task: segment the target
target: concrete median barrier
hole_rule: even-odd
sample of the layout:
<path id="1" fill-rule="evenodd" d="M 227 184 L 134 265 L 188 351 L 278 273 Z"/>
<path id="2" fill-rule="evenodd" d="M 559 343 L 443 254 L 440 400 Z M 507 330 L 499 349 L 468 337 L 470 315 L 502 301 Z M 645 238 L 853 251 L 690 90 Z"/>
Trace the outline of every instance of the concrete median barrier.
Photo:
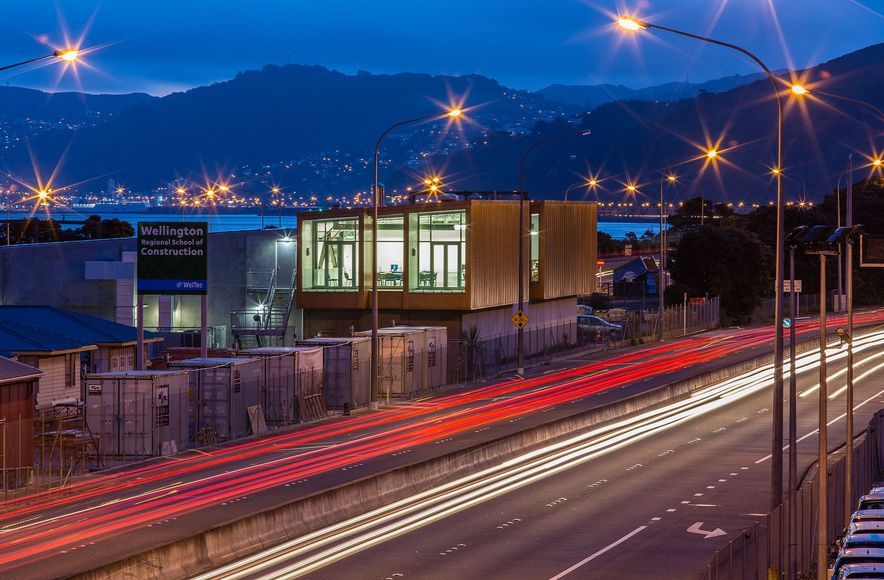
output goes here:
<path id="1" fill-rule="evenodd" d="M 695 390 L 756 369 L 772 362 L 772 354 L 768 353 L 654 388 L 587 410 L 485 441 L 473 442 L 457 450 L 363 477 L 221 525 L 77 575 L 83 579 L 130 578 L 186 578 L 294 537 L 300 536 L 362 513 L 390 502 L 410 496 L 450 479 L 502 462 L 538 447 L 616 419 L 688 396 Z M 797 346 L 800 353 L 817 347 L 816 340 L 808 340 Z"/>

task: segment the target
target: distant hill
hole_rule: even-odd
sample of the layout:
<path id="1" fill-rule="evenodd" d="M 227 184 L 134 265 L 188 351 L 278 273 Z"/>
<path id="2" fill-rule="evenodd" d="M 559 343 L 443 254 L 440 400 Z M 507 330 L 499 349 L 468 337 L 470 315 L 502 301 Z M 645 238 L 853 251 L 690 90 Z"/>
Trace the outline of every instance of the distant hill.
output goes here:
<path id="1" fill-rule="evenodd" d="M 548 101 L 538 94 L 506 88 L 489 78 L 477 75 L 456 77 L 419 74 L 374 75 L 367 73 L 349 75 L 317 66 L 287 65 L 240 73 L 232 80 L 169 95 L 123 109 L 117 117 L 103 124 L 74 131 L 54 131 L 32 138 L 31 147 L 40 161 L 52 166 L 70 144 L 61 179 L 77 182 L 98 175 L 115 175 L 129 186 L 153 187 L 177 176 L 196 176 L 204 167 L 211 174 L 246 163 L 303 162 L 288 179 L 304 191 L 349 191 L 367 188 L 371 183 L 366 164 L 371 158 L 376 137 L 393 122 L 443 111 L 451 97 L 465 96 L 468 105 L 481 105 L 470 113 L 471 122 L 463 124 L 463 132 L 452 132 L 452 139 L 470 140 L 481 137 L 487 127 L 510 132 L 529 131 L 537 118 L 573 115 L 577 110 Z M 449 150 L 440 143 L 437 124 L 404 129 L 391 136 L 384 149 L 387 154 L 402 161 Z M 350 160 L 353 170 L 340 176 L 312 170 L 315 163 L 308 158 L 323 154 Z M 29 161 L 23 146 L 5 155 L 9 167 L 27 172 Z M 421 139 L 408 138 L 418 132 Z"/>
<path id="2" fill-rule="evenodd" d="M 90 94 L 70 92 L 49 93 L 37 90 L 5 86 L 0 86 L 0 119 L 13 120 L 30 119 L 48 121 L 70 120 L 77 121 L 83 120 L 92 115 L 116 115 L 128 107 L 147 103 L 156 100 L 156 97 L 141 93 L 135 93 L 118 95 L 104 94 Z"/>
<path id="3" fill-rule="evenodd" d="M 597 85 L 568 85 L 554 84 L 537 91 L 548 99 L 583 108 L 587 111 L 610 102 L 631 100 L 672 101 L 695 97 L 703 92 L 722 92 L 754 81 L 765 77 L 762 73 L 747 75 L 733 75 L 700 83 L 674 82 L 637 89 L 633 89 L 622 85 L 601 84 Z"/>
<path id="4" fill-rule="evenodd" d="M 29 146 L 46 171 L 68 152 L 58 182 L 78 182 L 99 176 L 112 177 L 132 188 L 151 189 L 178 177 L 199 180 L 204 172 L 211 178 L 238 170 L 237 179 L 271 180 L 296 193 L 321 195 L 344 194 L 367 190 L 371 182 L 371 160 L 375 139 L 390 123 L 439 111 L 454 96 L 465 95 L 472 109 L 468 120 L 444 137 L 440 134 L 441 123 L 404 128 L 391 135 L 384 147 L 382 178 L 390 191 L 412 185 L 430 171 L 444 172 L 449 189 L 513 190 L 517 187 L 519 158 L 536 137 L 589 127 L 591 136 L 548 144 L 531 154 L 526 189 L 535 197 L 556 197 L 591 169 L 622 180 L 627 174 L 641 179 L 643 193 L 655 199 L 660 170 L 677 166 L 683 178 L 674 195 L 685 197 L 701 190 L 711 197 L 750 201 L 768 201 L 772 192 L 768 171 L 773 165 L 775 110 L 766 78 L 719 92 L 705 91 L 690 99 L 629 100 L 604 104 L 592 110 L 558 102 L 541 94 L 511 89 L 479 74 L 459 77 L 407 73 L 390 75 L 345 74 L 318 66 L 286 65 L 239 73 L 234 79 L 159 98 L 124 96 L 137 102 L 118 107 L 110 120 L 69 129 L 66 125 L 31 137 Z M 811 196 L 831 190 L 849 151 L 865 151 L 881 140 L 882 122 L 864 108 L 816 93 L 807 98 L 810 126 L 798 106 L 789 106 L 785 129 L 786 191 L 792 198 L 803 194 L 802 177 Z M 868 101 L 884 109 L 884 44 L 877 44 L 807 70 L 814 89 Z M 705 133 L 714 141 L 722 136 L 722 163 L 699 179 L 696 174 L 703 162 L 684 162 L 701 154 L 691 143 L 705 144 Z M 0 165 L 28 177 L 31 165 L 26 146 L 20 145 L 3 153 Z M 64 102 L 53 94 L 47 107 Z M 716 82 L 737 84 L 743 78 L 731 78 Z M 830 102 L 831 108 L 814 102 L 818 99 Z M 256 183 L 255 192 L 267 188 Z"/>
<path id="5" fill-rule="evenodd" d="M 578 124 L 548 127 L 533 136 L 488 135 L 484 146 L 449 156 L 443 164 L 451 175 L 468 175 L 457 185 L 464 189 L 516 190 L 520 155 L 539 138 L 573 131 L 579 126 L 590 129 L 592 135 L 549 143 L 533 152 L 528 164 L 526 189 L 533 198 L 561 198 L 566 189 L 593 171 L 609 179 L 603 183 L 602 199 L 623 200 L 624 181 L 630 176 L 641 184 L 639 201 L 658 199 L 660 173 L 671 168 L 681 175 L 680 183 L 668 194 L 681 199 L 704 192 L 709 198 L 764 203 L 772 199 L 774 190 L 770 170 L 775 164 L 775 131 L 776 109 L 767 78 L 720 93 L 704 93 L 692 99 L 673 102 L 630 101 L 605 104 L 581 116 Z M 801 72 L 812 89 L 804 101 L 807 114 L 784 92 L 786 115 L 784 131 L 784 189 L 787 198 L 797 199 L 806 194 L 817 199 L 834 188 L 838 177 L 846 168 L 848 154 L 854 153 L 856 167 L 869 163 L 860 153 L 872 154 L 884 135 L 884 121 L 869 108 L 824 94 L 841 95 L 866 102 L 884 110 L 884 44 L 876 44 Z M 713 144 L 720 139 L 721 161 L 708 167 L 700 178 L 705 134 Z M 409 184 L 409 176 L 401 175 L 391 186 Z M 869 173 L 868 167 L 856 171 L 857 179 Z M 578 187 L 571 195 L 583 195 Z"/>

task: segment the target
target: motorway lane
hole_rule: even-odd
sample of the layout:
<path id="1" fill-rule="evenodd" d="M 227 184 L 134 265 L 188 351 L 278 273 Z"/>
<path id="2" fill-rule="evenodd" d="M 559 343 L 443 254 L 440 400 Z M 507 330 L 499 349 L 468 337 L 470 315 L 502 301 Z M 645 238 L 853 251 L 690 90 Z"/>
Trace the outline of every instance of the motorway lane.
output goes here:
<path id="1" fill-rule="evenodd" d="M 234 444 L 207 453 L 199 452 L 157 461 L 115 474 L 91 478 L 64 495 L 47 495 L 31 506 L 7 505 L 0 523 L 3 545 L 0 549 L 0 571 L 19 569 L 28 577 L 52 576 L 84 569 L 285 502 L 351 479 L 468 446 L 614 400 L 696 372 L 699 368 L 684 368 L 701 360 L 707 366 L 720 365 L 721 358 L 737 352 L 754 357 L 753 350 L 767 350 L 770 328 L 725 331 L 619 354 L 604 360 L 551 372 L 522 382 L 503 382 L 380 413 Z"/>
<path id="2" fill-rule="evenodd" d="M 313 571 L 303 565 L 318 549 L 292 558 L 284 555 L 305 544 L 294 539 L 289 549 L 263 569 L 260 562 L 269 560 L 274 551 L 245 562 L 241 576 L 228 569 L 205 578 L 272 578 L 305 576 L 311 578 L 682 578 L 698 576 L 715 551 L 767 511 L 769 484 L 769 387 L 708 412 L 703 412 L 684 423 L 514 491 L 485 500 L 472 507 L 397 536 L 396 528 L 405 524 L 404 517 L 390 521 L 388 539 L 380 535 L 375 546 L 361 551 L 368 541 L 351 536 L 352 548 L 343 539 L 325 545 L 331 562 L 350 549 L 350 556 Z M 884 403 L 884 338 L 882 334 L 857 355 L 857 425 L 860 430 Z M 812 394 L 799 401 L 799 466 L 802 471 L 815 460 L 816 400 Z M 830 386 L 830 448 L 843 444 L 843 393 L 836 394 L 843 383 L 843 357 L 829 364 Z M 819 373 L 811 364 L 799 377 L 799 389 L 812 392 Z M 722 530 L 726 533 L 711 537 L 687 532 L 700 521 L 707 532 Z"/>

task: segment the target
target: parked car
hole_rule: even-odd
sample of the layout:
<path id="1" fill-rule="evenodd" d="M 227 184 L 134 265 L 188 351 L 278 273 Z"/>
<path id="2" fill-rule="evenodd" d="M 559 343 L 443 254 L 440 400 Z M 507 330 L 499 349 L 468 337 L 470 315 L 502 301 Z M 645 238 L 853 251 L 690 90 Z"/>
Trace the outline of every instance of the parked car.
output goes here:
<path id="1" fill-rule="evenodd" d="M 836 577 L 832 576 L 837 580 L 841 580 L 852 579 L 856 580 L 878 578 L 884 578 L 884 564 L 878 563 L 855 563 L 843 565 L 840 569 Z"/>
<path id="2" fill-rule="evenodd" d="M 860 564 L 880 564 L 884 565 L 884 549 L 878 548 L 844 548 L 838 555 L 830 572 L 832 580 L 838 580 L 840 571 L 847 565 Z"/>
<path id="3" fill-rule="evenodd" d="M 622 331 L 622 326 L 604 319 L 595 315 L 589 315 L 579 314 L 577 317 L 577 323 L 578 337 L 594 341 L 601 341 L 607 338 L 618 339 Z"/>
<path id="4" fill-rule="evenodd" d="M 879 540 L 884 541 L 884 521 L 873 521 L 851 522 L 840 536 L 835 543 L 837 549 L 850 545 L 854 547 L 877 547 Z M 847 542 L 847 538 L 851 539 L 852 543 Z M 872 545 L 865 545 L 868 543 Z"/>
<path id="5" fill-rule="evenodd" d="M 857 511 L 872 509 L 884 509 L 884 488 L 877 488 L 877 487 L 861 497 L 858 503 Z"/>
<path id="6" fill-rule="evenodd" d="M 884 521 L 884 509 L 871 509 L 867 510 L 861 510 L 857 511 L 852 514 L 850 523 L 866 521 Z"/>
<path id="7" fill-rule="evenodd" d="M 879 548 L 884 549 L 884 533 L 874 532 L 872 533 L 862 533 L 844 536 L 840 544 L 840 551 L 855 548 Z"/>

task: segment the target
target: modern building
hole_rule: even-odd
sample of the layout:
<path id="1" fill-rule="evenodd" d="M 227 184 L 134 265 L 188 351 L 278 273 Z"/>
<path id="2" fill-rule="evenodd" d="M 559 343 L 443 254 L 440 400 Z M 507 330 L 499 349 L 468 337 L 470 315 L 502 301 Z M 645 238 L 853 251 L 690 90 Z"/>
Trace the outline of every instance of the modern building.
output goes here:
<path id="1" fill-rule="evenodd" d="M 380 325 L 446 326 L 450 339 L 475 326 L 483 338 L 511 334 L 517 331 L 511 320 L 518 302 L 519 202 L 511 200 L 465 199 L 380 207 L 378 227 L 378 272 Z M 297 304 L 303 311 L 304 336 L 344 336 L 370 328 L 372 229 L 370 209 L 356 208 L 298 214 Z M 575 321 L 577 295 L 594 291 L 596 256 L 596 204 L 584 202 L 526 201 L 523 275 L 529 327 Z"/>
<path id="2" fill-rule="evenodd" d="M 136 324 L 136 289 L 135 284 L 136 238 L 122 238 L 0 246 L 0 305 L 48 305 L 131 326 Z M 210 348 L 232 346 L 237 332 L 243 336 L 243 346 L 257 346 L 254 335 L 267 337 L 261 345 L 268 346 L 286 334 L 288 344 L 299 330 L 297 314 L 291 306 L 295 253 L 294 239 L 284 229 L 210 232 L 208 243 L 208 319 Z M 198 346 L 200 321 L 200 296 L 162 296 L 145 296 L 144 328 L 164 334 L 166 346 Z M 175 221 L 172 216 L 156 215 L 156 221 Z"/>

